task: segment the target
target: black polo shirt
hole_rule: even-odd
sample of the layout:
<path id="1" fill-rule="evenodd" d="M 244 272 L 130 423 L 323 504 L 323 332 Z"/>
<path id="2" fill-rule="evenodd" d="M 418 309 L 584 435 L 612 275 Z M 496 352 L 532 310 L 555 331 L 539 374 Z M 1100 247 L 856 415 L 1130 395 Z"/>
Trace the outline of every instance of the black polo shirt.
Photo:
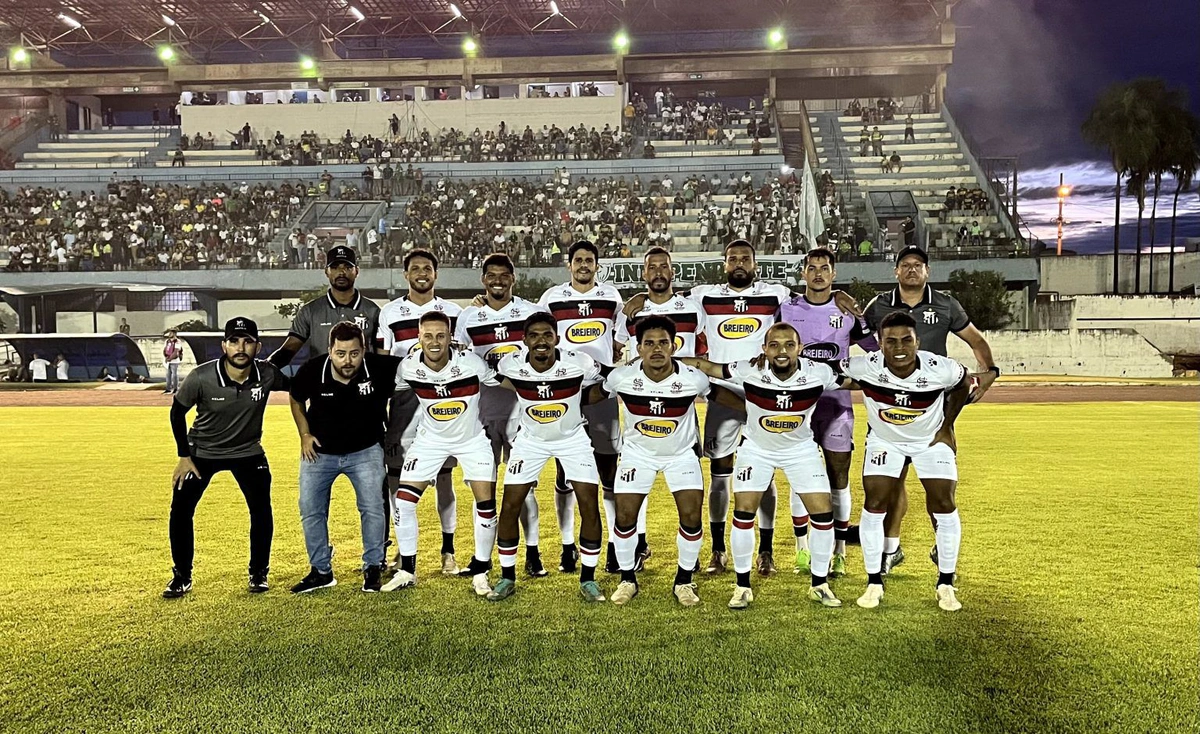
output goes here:
<path id="1" fill-rule="evenodd" d="M 288 335 L 294 336 L 307 343 L 312 355 L 323 355 L 328 352 L 329 332 L 334 325 L 342 321 L 351 321 L 360 327 L 368 344 L 373 344 L 379 325 L 380 307 L 372 301 L 364 297 L 356 289 L 354 301 L 348 305 L 342 305 L 333 298 L 331 291 L 303 305 L 295 316 Z"/>
<path id="2" fill-rule="evenodd" d="M 333 377 L 331 359 L 324 355 L 311 358 L 295 373 L 291 383 L 291 396 L 306 406 L 306 413 L 311 433 L 319 442 L 318 453 L 340 455 L 360 451 L 383 443 L 387 421 L 387 404 L 396 389 L 396 374 L 401 358 L 366 352 L 363 364 L 356 375 L 346 385 Z"/>
<path id="3" fill-rule="evenodd" d="M 264 454 L 261 444 L 263 418 L 270 392 L 288 390 L 287 377 L 267 361 L 254 360 L 248 378 L 241 384 L 229 378 L 225 368 L 226 361 L 223 357 L 198 366 L 187 375 L 174 399 L 186 409 L 196 407 L 197 413 L 188 435 L 189 454 L 193 457 L 207 459 L 231 459 Z"/>
<path id="4" fill-rule="evenodd" d="M 947 339 L 950 333 L 958 333 L 971 324 L 970 319 L 961 305 L 956 299 L 927 285 L 923 297 L 917 305 L 910 307 L 902 300 L 898 288 L 879 295 L 868 304 L 864 315 L 872 332 L 877 334 L 883 318 L 893 312 L 900 311 L 910 314 L 916 323 L 916 330 L 921 349 L 940 356 L 947 356 Z"/>

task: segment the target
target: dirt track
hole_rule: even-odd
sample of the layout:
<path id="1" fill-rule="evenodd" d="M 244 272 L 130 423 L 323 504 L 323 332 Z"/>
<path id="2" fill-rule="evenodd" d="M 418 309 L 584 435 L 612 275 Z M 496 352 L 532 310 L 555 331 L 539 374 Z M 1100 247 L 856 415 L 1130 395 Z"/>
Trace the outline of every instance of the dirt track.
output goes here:
<path id="1" fill-rule="evenodd" d="M 1200 383 L 1176 385 L 1059 385 L 1051 384 L 1027 386 L 998 385 L 992 388 L 985 398 L 986 402 L 1003 403 L 1030 403 L 1155 401 L 1200 402 Z M 157 389 L 139 390 L 104 390 L 91 387 L 81 387 L 77 389 L 0 389 L 0 407 L 59 406 L 78 406 L 87 407 L 112 406 L 169 407 L 171 398 Z M 286 404 L 287 398 L 282 394 L 272 394 L 272 403 Z"/>

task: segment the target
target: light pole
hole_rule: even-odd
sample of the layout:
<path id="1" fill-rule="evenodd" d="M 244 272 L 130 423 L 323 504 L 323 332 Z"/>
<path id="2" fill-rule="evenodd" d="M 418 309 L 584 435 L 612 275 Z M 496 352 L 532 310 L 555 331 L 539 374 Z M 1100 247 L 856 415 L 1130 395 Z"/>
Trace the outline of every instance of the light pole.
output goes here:
<path id="1" fill-rule="evenodd" d="M 1062 256 L 1063 234 L 1063 227 L 1065 222 L 1063 214 L 1065 199 L 1072 189 L 1064 184 L 1064 176 L 1060 172 L 1060 182 L 1057 190 L 1058 210 L 1058 215 L 1056 220 L 1057 226 L 1057 256 Z"/>

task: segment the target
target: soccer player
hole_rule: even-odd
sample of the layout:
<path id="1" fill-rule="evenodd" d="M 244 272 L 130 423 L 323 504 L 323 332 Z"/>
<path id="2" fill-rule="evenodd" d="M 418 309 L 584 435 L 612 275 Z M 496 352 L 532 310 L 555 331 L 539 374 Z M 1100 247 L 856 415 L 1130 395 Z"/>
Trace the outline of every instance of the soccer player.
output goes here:
<path id="1" fill-rule="evenodd" d="M 287 390 L 287 378 L 273 364 L 255 359 L 260 348 L 256 322 L 240 316 L 225 323 L 221 358 L 202 364 L 188 374 L 172 403 L 170 422 L 179 460 L 172 476 L 173 489 L 169 525 L 173 576 L 163 593 L 163 598 L 179 598 L 191 591 L 194 548 L 193 514 L 213 476 L 222 471 L 229 471 L 241 489 L 250 513 L 249 592 L 267 592 L 270 554 L 273 535 L 273 518 L 270 500 L 271 472 L 261 444 L 263 419 L 270 391 Z M 185 417 L 193 406 L 198 412 L 189 431 Z"/>
<path id="2" fill-rule="evenodd" d="M 919 246 L 908 246 L 897 253 L 895 272 L 898 287 L 876 297 L 866 306 L 865 315 L 868 325 L 877 332 L 888 313 L 901 312 L 910 315 L 916 323 L 917 334 L 923 349 L 937 356 L 946 356 L 946 342 L 951 332 L 970 346 L 981 372 L 972 378 L 973 385 L 969 403 L 978 402 L 998 377 L 1001 372 L 994 362 L 988 342 L 972 323 L 962 306 L 953 296 L 934 289 L 928 283 L 930 273 L 928 254 Z M 900 544 L 900 530 L 908 505 L 907 493 L 902 480 L 899 491 L 892 495 L 892 505 L 889 509 L 885 527 L 884 574 L 904 561 L 904 554 Z M 930 550 L 930 560 L 937 565 L 937 545 Z M 908 476 L 906 467 L 902 479 Z"/>
<path id="3" fill-rule="evenodd" d="M 437 256 L 427 250 L 413 249 L 403 259 L 404 275 L 410 290 L 404 295 L 386 304 L 381 310 L 376 347 L 394 356 L 405 357 L 420 348 L 418 336 L 419 320 L 427 312 L 441 312 L 449 318 L 453 335 L 456 318 L 462 308 L 435 295 L 438 266 Z M 384 445 L 388 472 L 389 498 L 394 498 L 399 485 L 399 478 L 416 434 L 418 402 L 415 392 L 400 391 L 393 399 L 389 409 L 389 423 Z M 457 524 L 457 507 L 451 473 L 453 465 L 448 465 L 436 476 L 437 506 L 442 532 L 441 558 L 443 575 L 455 575 L 460 571 L 454 556 L 454 535 Z M 390 507 L 394 518 L 395 504 Z"/>
<path id="4" fill-rule="evenodd" d="M 673 286 L 673 269 L 670 253 L 662 247 L 651 247 L 645 252 L 642 276 L 647 288 L 643 306 L 627 317 L 624 313 L 618 320 L 615 338 L 618 343 L 623 345 L 631 341 L 631 326 L 639 319 L 647 315 L 654 314 L 667 316 L 675 325 L 675 358 L 692 357 L 706 350 L 703 340 L 704 314 L 695 301 L 675 292 Z M 642 502 L 637 521 L 638 551 L 635 567 L 639 572 L 651 554 L 646 537 L 646 524 L 648 497 Z"/>
<path id="5" fill-rule="evenodd" d="M 934 519 L 938 553 L 938 576 L 935 595 L 939 607 L 947 612 L 962 609 L 953 586 L 961 538 L 961 525 L 955 502 L 957 475 L 954 421 L 968 400 L 970 380 L 965 368 L 956 361 L 921 350 L 916 321 L 909 315 L 898 311 L 883 317 L 879 333 L 880 351 L 842 361 L 841 370 L 862 391 L 869 429 L 865 450 L 863 481 L 865 498 L 859 533 L 869 583 L 857 605 L 866 608 L 877 607 L 884 594 L 882 571 L 885 515 L 896 493 L 901 489 L 904 469 L 910 462 L 926 491 L 927 509 Z"/>
<path id="6" fill-rule="evenodd" d="M 826 364 L 835 364 L 849 356 L 850 344 L 861 343 L 873 349 L 875 345 L 865 321 L 842 311 L 835 302 L 832 287 L 836 277 L 836 262 L 834 254 L 824 247 L 808 251 L 800 274 L 806 285 L 805 293 L 781 305 L 779 321 L 793 325 L 799 335 L 803 357 Z M 849 476 L 853 444 L 854 414 L 849 391 L 824 391 L 811 416 L 811 430 L 824 455 L 826 470 L 830 480 L 834 519 L 835 547 L 829 575 L 836 578 L 845 574 L 845 550 L 851 513 L 851 496 L 849 488 Z M 808 516 L 794 492 L 791 503 L 793 527 L 797 545 L 795 572 L 800 573 L 809 570 Z"/>
<path id="7" fill-rule="evenodd" d="M 572 349 L 591 358 L 601 367 L 609 368 L 614 364 L 615 328 L 623 303 L 618 290 L 609 284 L 598 282 L 596 276 L 599 269 L 599 251 L 593 243 L 582 239 L 570 245 L 567 266 L 571 280 L 545 291 L 538 304 L 556 318 L 561 339 Z M 618 409 L 615 398 L 608 398 L 598 403 L 586 405 L 583 409 L 588 434 L 592 444 L 603 490 L 605 516 L 611 532 L 615 522 L 615 501 L 613 490 L 620 436 Z M 567 489 L 561 459 L 555 496 L 560 519 L 574 516 L 574 495 Z M 617 569 L 614 548 L 610 542 L 606 568 L 613 571 Z M 564 526 L 564 542 L 568 532 Z"/>
<path id="8" fill-rule="evenodd" d="M 811 418 L 821 395 L 839 387 L 842 381 L 829 366 L 800 356 L 801 340 L 793 325 L 780 323 L 767 329 L 760 359 L 724 365 L 701 359 L 687 360 L 713 378 L 730 380 L 742 388 L 747 416 L 733 469 L 734 525 L 731 536 L 736 585 L 728 607 L 745 610 L 754 599 L 750 579 L 754 549 L 754 519 L 777 468 L 783 471 L 791 488 L 794 508 L 797 504 L 812 518 L 810 599 L 830 608 L 842 606 L 827 583 L 834 544 L 833 513 L 829 481 L 820 451 L 814 440 Z"/>
<path id="9" fill-rule="evenodd" d="M 635 565 L 637 546 L 636 532 L 639 515 L 657 475 L 661 472 L 676 503 L 680 522 L 677 539 L 678 565 L 672 594 L 685 608 L 701 603 L 693 578 L 702 540 L 701 509 L 703 502 L 703 478 L 697 452 L 698 436 L 695 399 L 709 392 L 709 379 L 702 372 L 672 359 L 676 349 L 676 324 L 667 316 L 655 314 L 638 319 L 636 327 L 638 362 L 616 368 L 609 374 L 602 388 L 607 394 L 618 396 L 623 409 L 624 428 L 615 486 L 617 515 L 613 535 L 622 578 L 611 600 L 620 606 L 632 600 L 639 592 Z"/>
<path id="10" fill-rule="evenodd" d="M 491 253 L 482 262 L 483 305 L 471 305 L 463 310 L 457 320 L 455 342 L 469 347 L 494 368 L 504 355 L 518 351 L 522 345 L 525 318 L 540 310 L 538 306 L 514 295 L 515 269 L 509 255 L 502 253 Z M 498 386 L 484 386 L 480 401 L 480 412 L 485 431 L 491 444 L 496 465 L 500 465 L 506 451 L 510 452 L 517 425 L 515 417 L 516 398 L 513 392 Z M 534 577 L 547 576 L 539 552 L 539 515 L 536 493 L 530 492 L 522 509 L 521 524 L 526 540 L 526 573 Z M 578 556 L 574 536 L 573 507 L 565 524 L 568 530 L 562 537 L 563 549 L 560 570 L 574 572 Z M 560 517 L 560 530 L 565 523 Z"/>
<path id="11" fill-rule="evenodd" d="M 381 588 L 387 592 L 416 585 L 416 558 L 418 534 L 416 506 L 426 488 L 441 474 L 448 459 L 455 458 L 461 464 L 464 478 L 474 494 L 475 554 L 464 574 L 471 576 L 475 592 L 482 597 L 491 591 L 487 577 L 496 536 L 495 468 L 490 444 L 482 429 L 479 414 L 480 391 L 484 383 L 497 384 L 495 371 L 471 351 L 460 351 L 452 347 L 452 326 L 449 315 L 441 311 L 429 310 L 418 321 L 418 339 L 421 348 L 408 355 L 398 368 L 396 384 L 398 390 L 412 390 L 419 404 L 416 432 L 401 470 L 396 497 L 395 531 L 400 554 L 400 565 L 394 577 Z"/>
<path id="12" fill-rule="evenodd" d="M 549 460 L 556 459 L 575 494 L 580 515 L 580 593 L 587 602 L 601 602 L 606 600 L 595 580 L 595 570 L 599 556 L 602 533 L 598 502 L 599 472 L 591 440 L 587 434 L 581 404 L 587 391 L 589 401 L 604 397 L 594 390 L 601 377 L 601 367 L 585 353 L 559 350 L 561 328 L 550 313 L 538 312 L 529 316 L 524 324 L 523 350 L 503 356 L 497 369 L 504 385 L 517 394 L 519 427 L 510 453 L 504 487 L 498 541 L 502 577 L 488 598 L 493 601 L 505 599 L 515 592 L 516 553 L 519 540 L 519 516 L 527 493 L 536 485 L 542 469 Z"/>

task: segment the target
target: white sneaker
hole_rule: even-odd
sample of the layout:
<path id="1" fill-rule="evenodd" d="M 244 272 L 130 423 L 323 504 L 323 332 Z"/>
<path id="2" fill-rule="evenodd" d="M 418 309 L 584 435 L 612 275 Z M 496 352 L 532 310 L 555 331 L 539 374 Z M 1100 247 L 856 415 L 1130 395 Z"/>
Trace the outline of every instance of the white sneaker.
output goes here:
<path id="1" fill-rule="evenodd" d="M 461 570 L 455 559 L 454 554 L 450 553 L 441 553 L 442 567 L 442 574 L 448 576 L 457 576 Z"/>
<path id="2" fill-rule="evenodd" d="M 877 608 L 884 595 L 884 587 L 880 584 L 868 584 L 865 592 L 857 601 L 857 605 L 863 608 Z"/>
<path id="3" fill-rule="evenodd" d="M 616 605 L 624 605 L 631 601 L 638 593 L 638 584 L 627 581 L 622 581 L 609 599 Z"/>
<path id="4" fill-rule="evenodd" d="M 697 586 L 694 582 L 687 584 L 679 584 L 674 586 L 673 592 L 675 597 L 682 606 L 687 607 L 692 607 L 700 604 L 701 600 L 697 592 Z"/>
<path id="5" fill-rule="evenodd" d="M 834 608 L 841 607 L 842 603 L 835 595 L 827 583 L 817 586 L 811 587 L 808 593 L 809 599 L 820 604 L 825 607 Z"/>
<path id="6" fill-rule="evenodd" d="M 939 608 L 945 611 L 951 612 L 961 610 L 962 604 L 957 600 L 955 587 L 947 584 L 943 584 L 936 587 L 936 598 Z"/>
<path id="7" fill-rule="evenodd" d="M 749 605 L 754 599 L 752 588 L 736 586 L 734 591 L 733 596 L 728 604 L 728 608 L 739 610 L 748 608 Z"/>
<path id="8" fill-rule="evenodd" d="M 381 591 L 388 592 L 404 588 L 414 587 L 417 581 L 415 575 L 409 572 L 402 570 L 397 570 L 393 578 L 381 587 Z"/>
<path id="9" fill-rule="evenodd" d="M 472 587 L 477 596 L 485 597 L 493 590 L 491 589 L 487 573 L 481 573 L 472 576 Z"/>

